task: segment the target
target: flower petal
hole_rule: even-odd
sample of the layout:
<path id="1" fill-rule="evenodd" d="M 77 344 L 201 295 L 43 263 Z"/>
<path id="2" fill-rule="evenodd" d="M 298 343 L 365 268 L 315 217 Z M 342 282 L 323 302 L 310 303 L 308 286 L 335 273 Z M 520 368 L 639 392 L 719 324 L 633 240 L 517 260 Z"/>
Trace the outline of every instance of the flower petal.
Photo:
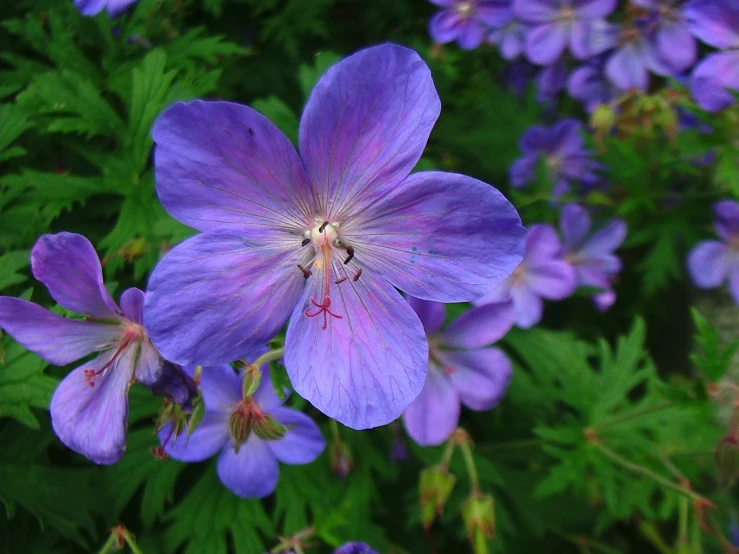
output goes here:
<path id="1" fill-rule="evenodd" d="M 145 300 L 144 319 L 146 328 L 152 341 L 164 358 L 180 365 L 212 364 L 229 362 L 249 355 L 251 351 L 272 339 L 284 324 L 298 299 L 303 285 L 303 277 L 295 265 L 300 262 L 301 250 L 298 246 L 292 251 L 288 245 L 254 240 L 225 231 L 194 236 L 170 251 L 158 264 L 151 275 Z"/>
<path id="2" fill-rule="evenodd" d="M 440 444 L 446 440 L 456 428 L 459 420 L 460 412 L 460 397 L 448 377 L 443 374 L 439 369 L 429 368 L 424 386 L 417 398 L 410 404 L 403 415 L 403 423 L 409 435 L 421 446 L 431 446 Z"/>
<path id="3" fill-rule="evenodd" d="M 220 479 L 224 485 L 236 495 L 243 498 L 262 498 L 271 494 L 276 488 L 279 475 L 279 467 L 276 459 L 265 442 L 252 435 L 247 442 L 236 453 L 233 447 L 229 445 L 223 449 L 217 464 L 217 471 Z"/>
<path id="4" fill-rule="evenodd" d="M 422 154 L 432 128 L 440 112 L 440 102 L 428 67 L 413 50 L 389 43 L 363 50 L 346 58 L 327 71 L 311 93 L 301 120 L 299 136 L 300 152 L 319 201 L 320 216 L 336 219 L 348 218 L 355 213 L 360 213 L 397 186 L 410 172 Z"/>
<path id="5" fill-rule="evenodd" d="M 585 239 L 591 228 L 591 223 L 589 215 L 586 209 L 574 204 L 569 204 L 563 207 L 560 216 L 560 226 L 564 240 L 564 246 L 566 250 L 574 250 L 578 248 Z"/>
<path id="6" fill-rule="evenodd" d="M 219 365 L 203 366 L 200 374 L 199 389 L 201 390 L 205 404 L 207 410 L 228 413 L 232 410 L 234 406 L 242 400 L 242 379 L 229 364 L 217 364 Z"/>
<path id="7" fill-rule="evenodd" d="M 42 235 L 33 248 L 31 254 L 32 271 L 35 277 L 45 285 L 56 302 L 77 313 L 87 314 L 100 319 L 118 319 L 119 310 L 104 285 L 101 266 L 98 256 L 89 240 L 78 234 L 64 232 L 53 235 Z"/>
<path id="8" fill-rule="evenodd" d="M 473 300 L 504 281 L 522 260 L 526 232 L 515 209 L 502 194 L 492 187 L 469 177 L 444 172 L 421 172 L 411 176 L 373 208 L 364 221 L 344 230 L 344 236 L 353 247 L 358 260 L 408 294 L 424 299 L 443 302 L 461 302 Z"/>
<path id="9" fill-rule="evenodd" d="M 157 193 L 162 204 L 171 215 L 183 223 L 202 231 L 225 227 L 233 229 L 250 228 L 257 234 L 260 229 L 291 228 L 298 224 L 310 223 L 315 215 L 310 208 L 313 202 L 301 161 L 293 145 L 268 119 L 249 107 L 227 102 L 194 101 L 190 103 L 177 103 L 164 112 L 157 120 L 152 131 L 156 144 L 155 159 Z"/>
<path id="10" fill-rule="evenodd" d="M 109 0 L 74 0 L 75 5 L 82 15 L 87 16 L 93 16 L 101 12 L 106 6 Z"/>
<path id="11" fill-rule="evenodd" d="M 52 397 L 50 407 L 51 420 L 54 431 L 63 443 L 70 449 L 83 455 L 97 464 L 111 464 L 117 462 L 123 455 L 126 445 L 128 406 L 128 390 L 133 376 L 134 350 L 129 348 L 123 351 L 116 360 L 95 379 L 93 386 L 89 385 L 84 374 L 85 370 L 99 371 L 110 362 L 115 352 L 111 350 L 74 370 L 60 383 Z"/>
<path id="12" fill-rule="evenodd" d="M 728 247 L 722 242 L 709 240 L 700 243 L 688 254 L 688 269 L 694 283 L 700 288 L 713 288 L 718 286 L 725 281 L 728 275 L 730 266 L 730 255 Z"/>
<path id="13" fill-rule="evenodd" d="M 456 39 L 460 31 L 461 22 L 457 13 L 453 10 L 443 10 L 436 13 L 429 21 L 429 33 L 433 41 L 440 44 L 444 44 L 452 41 Z"/>
<path id="14" fill-rule="evenodd" d="M 143 324 L 143 310 L 145 294 L 142 290 L 132 287 L 124 291 L 120 299 L 120 306 L 124 317 L 129 320 L 140 325 Z"/>
<path id="15" fill-rule="evenodd" d="M 107 7 L 109 16 L 113 19 L 116 18 L 122 14 L 132 6 L 140 0 L 109 0 L 108 7 Z"/>
<path id="16" fill-rule="evenodd" d="M 525 265 L 532 265 L 558 257 L 561 249 L 561 245 L 555 229 L 551 226 L 547 224 L 534 224 L 529 229 L 526 246 Z"/>
<path id="17" fill-rule="evenodd" d="M 134 374 L 137 381 L 146 386 L 150 386 L 157 382 L 162 373 L 164 361 L 146 336 L 138 343 L 138 355 L 136 359 Z"/>
<path id="18" fill-rule="evenodd" d="M 528 23 L 546 23 L 555 20 L 558 14 L 558 5 L 550 0 L 513 0 L 512 7 L 515 15 L 521 20 Z"/>
<path id="19" fill-rule="evenodd" d="M 466 312 L 453 322 L 441 335 L 444 344 L 450 346 L 458 348 L 480 348 L 500 340 L 512 327 L 514 320 L 514 310 L 511 301 L 499 303 L 489 304 L 474 308 Z"/>
<path id="20" fill-rule="evenodd" d="M 464 50 L 472 50 L 478 47 L 482 42 L 487 28 L 480 22 L 474 19 L 468 19 L 461 22 L 460 29 L 457 39 L 457 42 L 460 48 Z"/>
<path id="21" fill-rule="evenodd" d="M 449 377 L 457 390 L 463 404 L 473 410 L 480 411 L 489 410 L 500 402 L 510 382 L 512 373 L 512 366 L 509 360 L 502 351 L 493 347 L 464 351 L 444 351 L 444 359 L 454 370 Z"/>
<path id="22" fill-rule="evenodd" d="M 697 46 L 695 40 L 684 22 L 680 21 L 676 22 L 672 22 L 668 20 L 663 20 L 656 34 L 655 47 L 660 58 L 669 68 L 675 74 L 679 74 L 688 69 L 696 61 L 697 53 Z"/>
<path id="23" fill-rule="evenodd" d="M 577 13 L 579 18 L 586 19 L 593 19 L 606 17 L 612 13 L 616 8 L 617 0 L 573 0 L 573 6 Z"/>
<path id="24" fill-rule="evenodd" d="M 428 347 L 421 322 L 408 304 L 388 282 L 371 271 L 365 271 L 356 282 L 349 279 L 331 289 L 331 311 L 343 319 L 321 314 L 309 299 L 322 299 L 327 296 L 322 275 L 315 270 L 289 322 L 285 345 L 285 364 L 295 391 L 328 416 L 354 429 L 364 429 L 387 424 L 399 416 L 422 388 L 427 367 Z M 305 311 L 318 316 L 309 318 Z"/>
<path id="25" fill-rule="evenodd" d="M 739 202 L 732 200 L 725 200 L 716 203 L 713 208 L 715 216 L 714 227 L 717 234 L 726 241 L 730 241 L 735 236 L 739 235 Z"/>
<path id="26" fill-rule="evenodd" d="M 739 51 L 731 51 L 709 55 L 696 66 L 691 76 L 691 91 L 698 105 L 706 111 L 715 112 L 727 108 L 735 103 L 735 98 L 729 91 L 739 92 Z"/>
<path id="27" fill-rule="evenodd" d="M 626 237 L 627 231 L 627 226 L 625 222 L 621 220 L 613 220 L 607 226 L 593 234 L 582 246 L 579 252 L 579 257 L 583 259 L 598 258 L 604 255 L 612 253 L 620 247 Z"/>
<path id="28" fill-rule="evenodd" d="M 605 64 L 605 73 L 609 80 L 618 88 L 624 90 L 632 88 L 636 88 L 642 90 L 646 90 L 649 77 L 646 67 L 647 60 L 641 50 L 635 44 L 625 44 L 614 52 Z"/>
<path id="29" fill-rule="evenodd" d="M 422 300 L 412 296 L 407 296 L 407 301 L 416 313 L 421 321 L 427 336 L 434 334 L 440 330 L 446 318 L 446 311 L 443 303 Z"/>
<path id="30" fill-rule="evenodd" d="M 577 287 L 577 281 L 574 268 L 568 263 L 560 260 L 552 260 L 528 268 L 526 278 L 527 285 L 539 296 L 553 300 L 561 300 L 572 295 Z"/>
<path id="31" fill-rule="evenodd" d="M 268 413 L 280 423 L 288 427 L 288 431 L 282 439 L 267 442 L 267 446 L 275 457 L 281 462 L 293 465 L 306 464 L 315 460 L 325 448 L 325 440 L 317 424 L 308 416 L 296 410 L 280 407 L 269 410 Z"/>
<path id="32" fill-rule="evenodd" d="M 739 6 L 729 1 L 703 0 L 693 0 L 687 3 L 683 13 L 691 32 L 702 41 L 717 48 L 724 49 L 739 47 Z"/>
<path id="33" fill-rule="evenodd" d="M 231 439 L 229 433 L 229 414 L 209 411 L 206 406 L 206 410 L 201 421 L 189 436 L 185 430 L 178 438 L 172 434 L 173 430 L 171 424 L 164 427 L 158 434 L 160 440 L 166 453 L 175 460 L 186 462 L 200 462 L 213 456 L 225 447 L 231 447 Z"/>
<path id="34" fill-rule="evenodd" d="M 540 297 L 532 290 L 528 287 L 525 286 L 521 287 L 514 287 L 511 291 L 511 298 L 514 304 L 515 316 L 515 324 L 519 327 L 525 329 L 533 326 L 540 322 L 543 314 L 543 303 Z"/>
<path id="35" fill-rule="evenodd" d="M 735 268 L 731 273 L 729 277 L 729 290 L 735 303 L 739 304 L 739 270 Z"/>
<path id="36" fill-rule="evenodd" d="M 555 62 L 563 53 L 567 44 L 568 35 L 565 26 L 559 22 L 554 22 L 532 28 L 527 34 L 525 51 L 528 58 L 531 62 L 541 65 L 548 65 Z"/>
<path id="37" fill-rule="evenodd" d="M 66 319 L 51 312 L 33 303 L 20 299 L 0 296 L 0 326 L 19 343 L 29 350 L 39 355 L 51 364 L 62 366 L 77 360 L 93 352 L 105 350 L 119 341 L 122 336 L 121 327 L 117 325 Z"/>

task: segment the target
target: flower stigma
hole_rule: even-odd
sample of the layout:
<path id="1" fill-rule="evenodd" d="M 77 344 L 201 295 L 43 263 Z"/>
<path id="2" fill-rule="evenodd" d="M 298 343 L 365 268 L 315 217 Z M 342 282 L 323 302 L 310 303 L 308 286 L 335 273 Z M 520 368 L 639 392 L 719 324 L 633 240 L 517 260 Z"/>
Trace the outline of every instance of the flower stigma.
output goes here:
<path id="1" fill-rule="evenodd" d="M 96 379 L 100 376 L 117 361 L 121 353 L 130 345 L 135 342 L 141 341 L 144 335 L 144 329 L 139 325 L 132 322 L 127 322 L 123 336 L 118 347 L 109 361 L 105 363 L 103 367 L 98 370 L 90 369 L 83 370 L 83 374 L 85 381 L 90 387 L 94 387 Z"/>

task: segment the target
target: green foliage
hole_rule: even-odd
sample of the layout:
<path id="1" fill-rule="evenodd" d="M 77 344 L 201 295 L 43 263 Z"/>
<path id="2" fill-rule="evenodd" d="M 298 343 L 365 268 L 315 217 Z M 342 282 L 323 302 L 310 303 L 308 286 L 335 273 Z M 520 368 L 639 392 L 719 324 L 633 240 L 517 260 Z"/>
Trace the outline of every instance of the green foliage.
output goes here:
<path id="1" fill-rule="evenodd" d="M 724 345 L 718 329 L 710 324 L 697 309 L 691 308 L 691 315 L 696 328 L 695 343 L 701 350 L 691 354 L 690 359 L 705 375 L 709 381 L 715 382 L 722 378 L 730 368 L 735 355 L 739 347 L 739 339 L 732 341 L 729 345 Z"/>

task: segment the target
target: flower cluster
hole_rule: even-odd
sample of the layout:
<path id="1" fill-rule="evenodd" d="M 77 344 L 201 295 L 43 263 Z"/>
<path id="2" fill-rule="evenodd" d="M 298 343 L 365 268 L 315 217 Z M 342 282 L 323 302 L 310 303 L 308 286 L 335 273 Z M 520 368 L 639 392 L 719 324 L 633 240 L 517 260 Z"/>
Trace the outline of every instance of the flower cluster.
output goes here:
<path id="1" fill-rule="evenodd" d="M 630 89 L 647 90 L 651 74 L 661 77 L 678 78 L 692 70 L 690 86 L 697 103 L 706 111 L 718 111 L 735 102 L 731 92 L 739 89 L 739 6 L 731 0 L 633 0 L 616 23 L 608 20 L 618 6 L 616 0 L 499 0 L 495 2 L 451 0 L 434 0 L 444 8 L 430 22 L 431 37 L 437 42 L 443 43 L 456 39 L 461 47 L 469 49 L 479 46 L 484 32 L 488 42 L 498 45 L 502 56 L 509 61 L 523 56 L 532 64 L 544 67 L 537 80 L 540 99 L 549 99 L 564 89 L 591 110 L 600 103 L 609 102 L 618 92 Z M 697 39 L 719 50 L 698 63 Z M 568 67 L 575 66 L 568 76 Z"/>

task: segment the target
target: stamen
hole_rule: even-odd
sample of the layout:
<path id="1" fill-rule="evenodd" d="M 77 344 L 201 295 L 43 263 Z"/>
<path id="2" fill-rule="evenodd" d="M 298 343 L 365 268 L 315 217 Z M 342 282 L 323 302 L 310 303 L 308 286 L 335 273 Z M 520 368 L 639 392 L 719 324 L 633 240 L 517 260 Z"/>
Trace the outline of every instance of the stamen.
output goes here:
<path id="1" fill-rule="evenodd" d="M 356 283 L 359 279 L 362 273 L 362 268 L 359 268 L 359 269 L 352 279 Z"/>
<path id="2" fill-rule="evenodd" d="M 117 358 L 122 351 L 129 343 L 129 341 L 124 341 L 116 351 L 111 358 L 103 367 L 96 371 L 93 369 L 87 369 L 83 370 L 83 373 L 85 381 L 90 387 L 94 387 L 95 382 L 96 378 L 106 371 Z"/>
<path id="3" fill-rule="evenodd" d="M 310 238 L 306 238 L 302 241 L 301 246 L 304 247 L 311 243 L 311 239 Z"/>
<path id="4" fill-rule="evenodd" d="M 333 313 L 330 309 L 331 301 L 329 296 L 325 296 L 324 301 L 320 304 L 317 303 L 314 298 L 310 299 L 312 304 L 319 309 L 314 313 L 310 313 L 310 308 L 306 309 L 304 313 L 306 316 L 311 318 L 316 317 L 323 313 L 324 319 L 322 330 L 327 330 L 328 314 L 338 319 L 343 319 L 343 316 Z"/>
<path id="5" fill-rule="evenodd" d="M 324 221 L 322 225 L 321 225 L 319 229 L 319 233 L 323 233 L 325 230 L 325 229 L 329 224 L 329 222 L 328 221 Z"/>
<path id="6" fill-rule="evenodd" d="M 352 246 L 351 245 L 347 245 L 346 247 L 346 251 L 348 255 L 348 257 L 343 261 L 344 265 L 347 265 L 353 259 L 354 255 L 354 250 Z"/>
<path id="7" fill-rule="evenodd" d="M 302 271 L 304 278 L 304 279 L 308 279 L 312 274 L 312 272 L 301 265 L 297 263 L 297 267 Z"/>
<path id="8" fill-rule="evenodd" d="M 347 277 L 345 276 L 334 281 L 334 283 L 338 285 L 339 284 L 347 280 Z"/>

